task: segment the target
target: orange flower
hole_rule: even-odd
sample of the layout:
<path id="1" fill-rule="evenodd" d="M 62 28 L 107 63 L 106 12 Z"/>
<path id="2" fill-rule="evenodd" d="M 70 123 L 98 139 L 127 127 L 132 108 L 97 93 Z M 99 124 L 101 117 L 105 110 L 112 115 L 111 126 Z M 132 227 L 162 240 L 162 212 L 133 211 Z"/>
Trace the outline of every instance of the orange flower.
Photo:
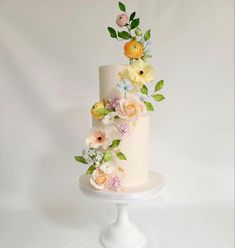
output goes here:
<path id="1" fill-rule="evenodd" d="M 132 40 L 132 41 L 127 42 L 124 47 L 125 55 L 129 58 L 134 59 L 138 59 L 142 57 L 143 53 L 143 45 L 137 41 L 136 40 Z"/>

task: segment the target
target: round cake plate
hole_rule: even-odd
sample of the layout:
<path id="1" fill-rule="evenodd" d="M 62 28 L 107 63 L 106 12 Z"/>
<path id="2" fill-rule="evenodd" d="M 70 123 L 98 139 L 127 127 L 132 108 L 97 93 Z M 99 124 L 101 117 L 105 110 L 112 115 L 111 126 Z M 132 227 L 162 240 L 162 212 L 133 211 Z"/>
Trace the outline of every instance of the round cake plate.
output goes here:
<path id="1" fill-rule="evenodd" d="M 88 197 L 95 199 L 103 200 L 117 204 L 116 205 L 118 210 L 117 221 L 110 226 L 106 228 L 101 232 L 100 241 L 104 248 L 143 248 L 146 244 L 146 240 L 145 236 L 134 224 L 130 222 L 128 214 L 128 204 L 130 203 L 144 201 L 150 199 L 159 195 L 163 189 L 165 184 L 165 180 L 163 176 L 156 172 L 150 171 L 149 176 L 149 180 L 144 184 L 140 186 L 127 188 L 123 188 L 121 192 L 106 191 L 102 190 L 102 191 L 94 189 L 90 184 L 89 181 L 90 176 L 84 175 L 80 177 L 79 181 L 80 191 Z"/>

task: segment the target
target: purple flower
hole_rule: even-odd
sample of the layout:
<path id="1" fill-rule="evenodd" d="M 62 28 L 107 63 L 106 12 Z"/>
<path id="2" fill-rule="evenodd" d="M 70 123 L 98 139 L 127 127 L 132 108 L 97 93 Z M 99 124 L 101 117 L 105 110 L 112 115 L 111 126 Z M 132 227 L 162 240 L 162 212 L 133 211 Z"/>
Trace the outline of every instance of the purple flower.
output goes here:
<path id="1" fill-rule="evenodd" d="M 120 99 L 118 96 L 112 96 L 108 101 L 107 107 L 110 109 L 114 109 L 118 106 Z"/>
<path id="2" fill-rule="evenodd" d="M 120 188 L 121 186 L 121 181 L 120 177 L 116 176 L 118 175 L 113 175 L 110 180 L 109 182 L 109 186 L 114 189 L 116 190 Z"/>
<path id="3" fill-rule="evenodd" d="M 125 136 L 131 135 L 130 134 L 130 126 L 128 124 L 124 123 L 122 123 L 119 127 L 120 130 L 122 135 Z"/>

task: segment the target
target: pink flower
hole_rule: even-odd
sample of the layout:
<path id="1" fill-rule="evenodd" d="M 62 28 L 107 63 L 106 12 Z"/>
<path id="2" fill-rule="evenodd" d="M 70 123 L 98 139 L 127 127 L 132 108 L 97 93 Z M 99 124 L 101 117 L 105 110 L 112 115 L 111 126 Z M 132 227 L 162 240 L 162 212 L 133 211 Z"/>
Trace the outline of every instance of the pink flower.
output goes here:
<path id="1" fill-rule="evenodd" d="M 112 142 L 112 140 L 110 136 L 110 131 L 107 129 L 97 128 L 93 128 L 89 136 L 86 140 L 87 147 L 88 146 L 96 149 L 100 147 L 103 147 L 103 149 L 107 149 L 108 147 Z"/>
<path id="2" fill-rule="evenodd" d="M 118 106 L 120 99 L 118 96 L 112 96 L 108 101 L 107 108 L 112 109 L 116 108 Z"/>
<path id="3" fill-rule="evenodd" d="M 121 187 L 121 181 L 120 177 L 116 176 L 118 175 L 113 175 L 110 179 L 109 181 L 109 185 L 112 189 L 117 190 Z"/>
<path id="4" fill-rule="evenodd" d="M 131 135 L 130 134 L 130 126 L 128 124 L 124 123 L 122 123 L 119 127 L 120 130 L 122 135 L 125 136 Z"/>
<path id="5" fill-rule="evenodd" d="M 127 15 L 128 14 L 123 13 L 121 14 L 120 14 L 117 16 L 116 23 L 119 27 L 123 27 L 128 23 L 128 19 L 129 19 Z"/>

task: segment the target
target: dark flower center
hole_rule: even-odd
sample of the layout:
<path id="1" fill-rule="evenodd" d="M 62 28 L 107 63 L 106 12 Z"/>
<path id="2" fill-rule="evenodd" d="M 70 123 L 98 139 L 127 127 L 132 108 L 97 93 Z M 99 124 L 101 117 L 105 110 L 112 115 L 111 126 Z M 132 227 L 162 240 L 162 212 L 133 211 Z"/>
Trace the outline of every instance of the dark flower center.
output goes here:
<path id="1" fill-rule="evenodd" d="M 98 137 L 98 141 L 101 141 L 102 139 L 102 137 Z"/>
<path id="2" fill-rule="evenodd" d="M 141 76 L 142 75 L 145 73 L 142 71 L 139 72 Z"/>

